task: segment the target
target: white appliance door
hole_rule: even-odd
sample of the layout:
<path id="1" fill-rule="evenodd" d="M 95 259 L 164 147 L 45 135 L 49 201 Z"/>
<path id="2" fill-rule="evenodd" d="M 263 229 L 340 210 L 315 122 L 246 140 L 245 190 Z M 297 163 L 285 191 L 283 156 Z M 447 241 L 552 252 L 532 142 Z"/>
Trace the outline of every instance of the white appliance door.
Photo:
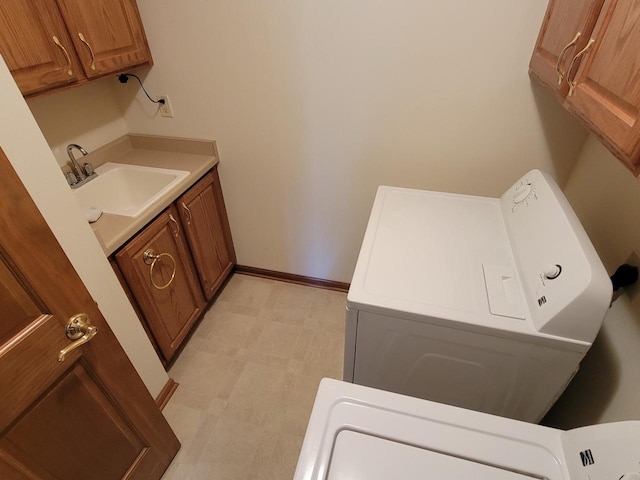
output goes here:
<path id="1" fill-rule="evenodd" d="M 538 478 L 470 460 L 401 443 L 388 439 L 343 429 L 337 436 L 327 478 L 329 480 L 423 480 L 429 478 L 441 480 L 459 480 L 463 479 L 484 480 L 528 480 Z"/>
<path id="2" fill-rule="evenodd" d="M 468 332 L 422 322 L 412 321 L 364 312 L 358 313 L 353 382 L 358 384 L 465 408 L 532 422 L 538 422 L 566 386 L 577 369 L 583 354 L 484 334 Z"/>

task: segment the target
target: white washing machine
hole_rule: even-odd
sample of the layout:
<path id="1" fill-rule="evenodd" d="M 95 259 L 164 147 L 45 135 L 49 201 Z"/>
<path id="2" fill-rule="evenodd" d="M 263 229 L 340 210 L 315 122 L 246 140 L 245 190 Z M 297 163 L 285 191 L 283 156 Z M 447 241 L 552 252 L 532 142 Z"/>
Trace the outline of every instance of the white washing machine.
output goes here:
<path id="1" fill-rule="evenodd" d="M 533 169 L 498 198 L 492 198 L 379 186 L 347 298 L 344 380 L 355 383 L 489 413 L 532 422 L 539 421 L 566 387 L 598 332 L 611 300 L 612 287 L 609 277 L 577 217 L 552 177 Z"/>
<path id="2" fill-rule="evenodd" d="M 442 480 L 472 479 L 477 480 L 640 480 L 640 422 L 634 421 L 599 425 L 564 431 L 441 404 L 324 378 L 318 392 L 293 480 L 423 480 L 428 478 Z"/>

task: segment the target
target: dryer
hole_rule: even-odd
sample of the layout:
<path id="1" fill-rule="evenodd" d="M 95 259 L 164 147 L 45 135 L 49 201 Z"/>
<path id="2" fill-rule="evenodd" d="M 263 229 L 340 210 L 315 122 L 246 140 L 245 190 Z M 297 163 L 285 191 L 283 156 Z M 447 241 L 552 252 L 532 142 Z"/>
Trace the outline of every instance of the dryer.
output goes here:
<path id="1" fill-rule="evenodd" d="M 612 286 L 609 277 L 582 226 L 559 187 L 550 176 L 536 169 L 527 173 L 499 198 L 483 197 L 382 186 L 378 189 L 348 294 L 343 379 L 350 382 L 530 422 L 539 421 L 569 383 L 596 336 L 611 301 Z"/>
<path id="2" fill-rule="evenodd" d="M 323 379 L 319 388 L 293 480 L 383 480 L 400 478 L 404 480 L 442 479 L 513 480 L 545 479 L 550 480 L 640 480 L 640 422 L 635 421 L 598 425 L 564 431 L 333 380 Z"/>

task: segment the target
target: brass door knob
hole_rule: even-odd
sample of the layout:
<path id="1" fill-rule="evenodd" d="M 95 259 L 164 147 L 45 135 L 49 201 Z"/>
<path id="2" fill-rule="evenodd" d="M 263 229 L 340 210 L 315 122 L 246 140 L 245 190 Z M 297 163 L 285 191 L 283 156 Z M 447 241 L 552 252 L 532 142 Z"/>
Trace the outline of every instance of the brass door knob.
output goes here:
<path id="1" fill-rule="evenodd" d="M 68 320 L 65 330 L 66 335 L 69 339 L 74 341 L 66 347 L 61 350 L 57 358 L 58 362 L 64 361 L 67 354 L 91 340 L 98 332 L 97 327 L 90 325 L 90 320 L 87 314 L 83 313 L 75 315 Z"/>

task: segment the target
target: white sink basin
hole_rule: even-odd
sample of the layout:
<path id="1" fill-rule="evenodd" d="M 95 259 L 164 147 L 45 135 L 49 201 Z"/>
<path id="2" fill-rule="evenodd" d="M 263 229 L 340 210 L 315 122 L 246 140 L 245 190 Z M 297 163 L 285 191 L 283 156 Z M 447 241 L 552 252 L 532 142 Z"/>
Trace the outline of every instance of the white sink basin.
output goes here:
<path id="1" fill-rule="evenodd" d="M 112 163 L 106 163 L 96 169 L 98 177 L 72 191 L 84 210 L 94 207 L 99 209 L 106 213 L 133 217 L 137 216 L 190 173 L 186 171 Z"/>

